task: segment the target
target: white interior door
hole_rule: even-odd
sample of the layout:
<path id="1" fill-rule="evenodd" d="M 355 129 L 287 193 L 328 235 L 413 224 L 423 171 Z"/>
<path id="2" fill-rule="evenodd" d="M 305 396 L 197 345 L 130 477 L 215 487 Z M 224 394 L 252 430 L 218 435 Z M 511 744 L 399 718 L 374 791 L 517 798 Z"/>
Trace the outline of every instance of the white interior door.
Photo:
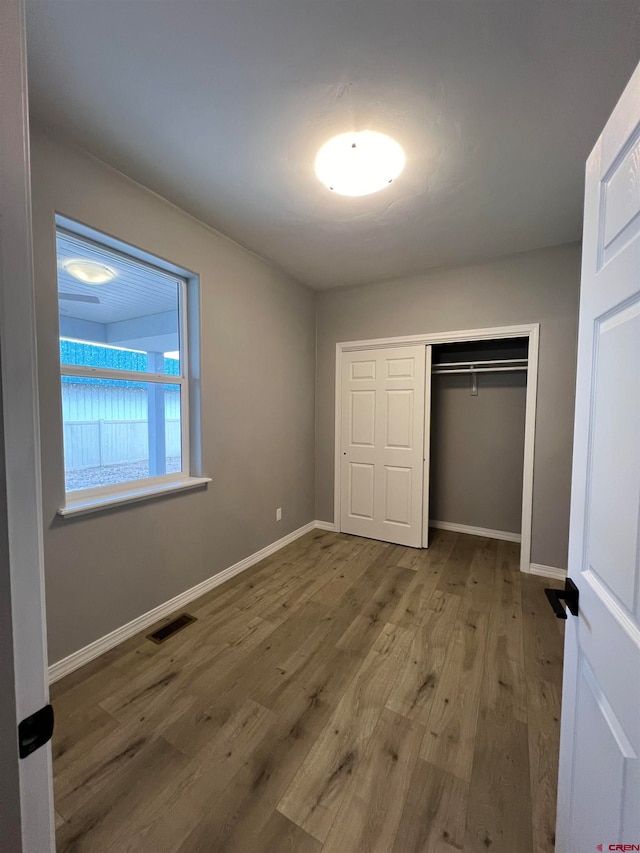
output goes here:
<path id="1" fill-rule="evenodd" d="M 587 163 L 570 542 L 568 572 L 580 590 L 579 616 L 568 616 L 565 650 L 556 850 L 561 853 L 615 849 L 613 845 L 640 845 L 640 563 L 639 559 L 640 471 L 640 67 L 625 91 Z"/>
<path id="2" fill-rule="evenodd" d="M 0 5 L 0 263 L 0 671 L 0 850 L 15 853 L 47 853 L 54 850 L 51 752 L 49 743 L 19 759 L 17 723 L 31 717 L 48 703 L 40 485 L 40 474 L 33 282 L 31 263 L 31 234 L 27 92 L 24 9 L 22 0 L 1 0 Z"/>
<path id="3" fill-rule="evenodd" d="M 414 547 L 422 547 L 422 532 L 426 346 L 411 346 L 343 353 L 341 371 L 341 501 L 340 524 L 343 532 Z"/>

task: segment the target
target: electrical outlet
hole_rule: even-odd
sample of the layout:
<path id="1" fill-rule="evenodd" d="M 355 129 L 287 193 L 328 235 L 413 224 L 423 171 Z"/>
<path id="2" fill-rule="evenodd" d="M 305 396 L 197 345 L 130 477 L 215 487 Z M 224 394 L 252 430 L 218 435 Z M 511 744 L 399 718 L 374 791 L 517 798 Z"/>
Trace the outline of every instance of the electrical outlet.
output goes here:
<path id="1" fill-rule="evenodd" d="M 282 517 L 282 510 L 281 508 L 277 508 L 276 511 L 276 521 L 281 521 Z"/>

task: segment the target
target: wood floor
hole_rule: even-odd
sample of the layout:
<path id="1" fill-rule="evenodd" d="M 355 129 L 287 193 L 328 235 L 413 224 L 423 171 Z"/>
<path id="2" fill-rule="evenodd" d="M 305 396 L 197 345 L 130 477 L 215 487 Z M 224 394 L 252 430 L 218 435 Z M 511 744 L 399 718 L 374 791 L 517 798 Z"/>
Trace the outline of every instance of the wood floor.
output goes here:
<path id="1" fill-rule="evenodd" d="M 544 580 L 518 572 L 518 545 L 436 530 L 428 552 L 316 530 L 186 608 L 198 621 L 159 646 L 139 635 L 52 687 L 57 726 L 53 746 L 58 850 L 227 853 L 430 853 L 461 851 L 540 853 L 553 850 L 562 657 L 561 623 L 555 619 L 543 595 Z"/>

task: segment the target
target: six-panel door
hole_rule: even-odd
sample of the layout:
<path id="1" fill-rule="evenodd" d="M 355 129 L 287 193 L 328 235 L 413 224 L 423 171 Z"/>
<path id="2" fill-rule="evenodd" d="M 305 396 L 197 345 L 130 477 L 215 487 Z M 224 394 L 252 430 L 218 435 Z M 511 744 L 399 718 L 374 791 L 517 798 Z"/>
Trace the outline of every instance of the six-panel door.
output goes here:
<path id="1" fill-rule="evenodd" d="M 640 845 L 640 107 L 640 67 L 625 91 L 587 164 L 581 304 L 580 311 L 569 564 L 569 572 L 580 591 L 579 615 L 567 617 L 559 779 L 557 853 L 568 853 Z"/>
<path id="2" fill-rule="evenodd" d="M 342 358 L 341 493 L 341 532 L 349 533 L 415 547 L 422 546 L 423 460 L 425 412 L 425 346 L 412 346 L 344 353 Z"/>

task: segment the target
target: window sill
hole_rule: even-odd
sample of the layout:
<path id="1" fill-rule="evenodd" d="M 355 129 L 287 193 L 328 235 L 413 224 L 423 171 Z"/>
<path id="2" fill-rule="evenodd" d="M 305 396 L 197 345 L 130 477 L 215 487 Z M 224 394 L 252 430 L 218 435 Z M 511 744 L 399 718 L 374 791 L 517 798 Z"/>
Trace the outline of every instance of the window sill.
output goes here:
<path id="1" fill-rule="evenodd" d="M 212 478 L 202 477 L 187 477 L 183 479 L 144 488 L 137 487 L 128 491 L 124 490 L 107 495 L 87 497 L 68 501 L 65 506 L 58 509 L 58 515 L 65 517 L 76 516 L 91 513 L 118 506 L 141 501 L 164 495 L 196 488 L 208 484 Z"/>

